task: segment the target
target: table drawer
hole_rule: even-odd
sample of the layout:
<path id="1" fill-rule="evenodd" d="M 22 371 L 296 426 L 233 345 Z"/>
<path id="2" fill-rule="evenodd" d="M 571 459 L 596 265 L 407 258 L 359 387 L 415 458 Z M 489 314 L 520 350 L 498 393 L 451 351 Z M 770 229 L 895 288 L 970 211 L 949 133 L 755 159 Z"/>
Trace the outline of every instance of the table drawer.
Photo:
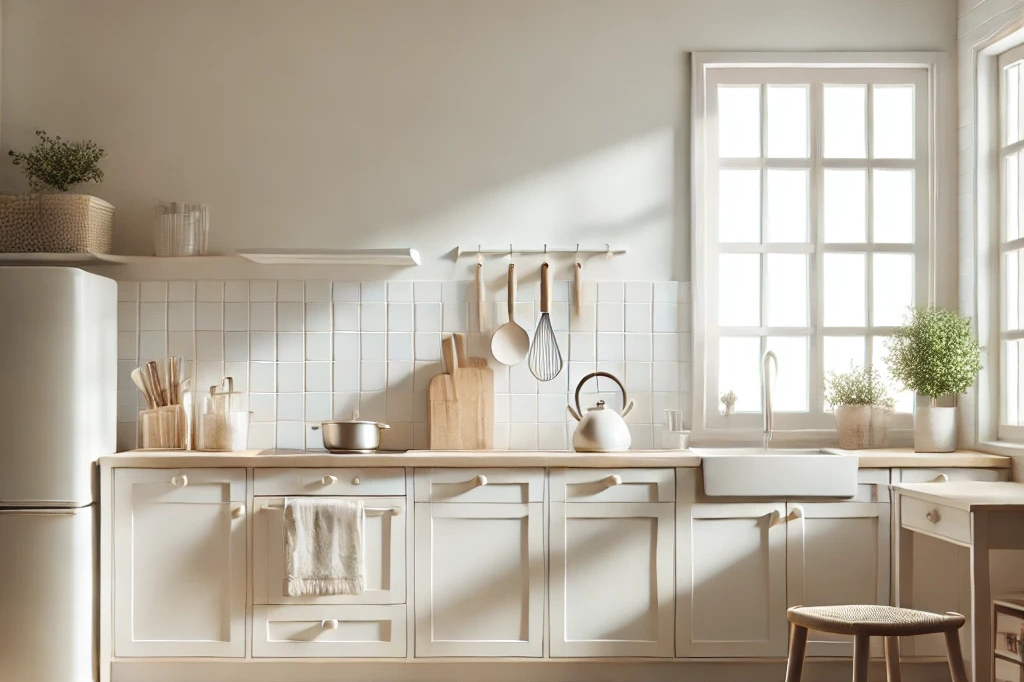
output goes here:
<path id="1" fill-rule="evenodd" d="M 406 494 L 404 468 L 293 468 L 269 469 L 257 468 L 254 473 L 254 496 L 325 496 L 344 495 L 367 496 L 402 496 Z"/>
<path id="2" fill-rule="evenodd" d="M 460 502 L 510 503 L 519 504 L 543 501 L 544 469 L 471 469 L 417 469 L 415 473 L 415 502 Z"/>
<path id="3" fill-rule="evenodd" d="M 282 658 L 333 658 L 342 657 L 365 658 L 400 658 L 406 655 L 406 605 L 381 606 L 359 605 L 331 606 L 303 606 L 253 606 L 253 658 L 277 657 Z"/>
<path id="4" fill-rule="evenodd" d="M 967 511 L 901 495 L 901 513 L 903 526 L 908 528 L 943 537 L 964 545 L 969 545 L 971 541 L 971 532 L 970 513 Z"/>
<path id="5" fill-rule="evenodd" d="M 552 469 L 549 475 L 550 499 L 555 502 L 671 502 L 675 500 L 675 473 L 673 469 Z"/>
<path id="6" fill-rule="evenodd" d="M 1024 614 L 1018 613 L 1008 613 L 997 606 L 995 617 L 996 632 L 995 637 L 995 651 L 1002 656 L 1024 663 Z"/>
<path id="7" fill-rule="evenodd" d="M 999 658 L 995 658 L 994 674 L 995 682 L 1024 682 L 1024 668 L 1019 664 Z"/>

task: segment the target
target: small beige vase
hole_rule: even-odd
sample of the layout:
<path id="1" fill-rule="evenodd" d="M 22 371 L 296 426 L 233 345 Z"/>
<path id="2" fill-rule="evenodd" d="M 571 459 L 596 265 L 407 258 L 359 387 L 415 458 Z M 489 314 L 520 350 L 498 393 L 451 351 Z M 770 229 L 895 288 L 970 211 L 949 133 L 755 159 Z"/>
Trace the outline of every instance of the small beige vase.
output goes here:
<path id="1" fill-rule="evenodd" d="M 872 419 L 873 407 L 869 405 L 842 405 L 834 409 L 837 430 L 838 442 L 840 448 L 853 450 L 870 448 L 872 444 Z"/>

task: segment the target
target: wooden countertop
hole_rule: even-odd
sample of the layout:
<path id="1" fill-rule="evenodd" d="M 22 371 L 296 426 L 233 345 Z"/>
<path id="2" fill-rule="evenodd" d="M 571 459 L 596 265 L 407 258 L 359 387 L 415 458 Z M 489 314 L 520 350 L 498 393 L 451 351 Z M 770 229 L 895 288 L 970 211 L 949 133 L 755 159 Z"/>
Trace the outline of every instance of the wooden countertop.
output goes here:
<path id="1" fill-rule="evenodd" d="M 286 450 L 267 449 L 230 453 L 156 450 L 137 450 L 101 457 L 101 465 L 175 468 L 182 467 L 425 467 L 480 468 L 523 467 L 628 468 L 695 468 L 701 465 L 700 457 L 688 451 L 652 450 L 638 450 L 619 453 L 578 453 L 562 451 L 410 451 L 402 453 L 344 454 L 335 455 L 320 451 Z M 827 450 L 835 453 L 858 456 L 860 468 L 888 469 L 893 468 L 1010 468 L 1010 461 L 1008 457 L 969 451 L 941 454 L 914 453 L 910 447 L 861 451 Z"/>
<path id="2" fill-rule="evenodd" d="M 978 508 L 984 508 L 988 510 L 1007 510 L 1024 511 L 1024 483 L 1005 482 L 960 481 L 930 483 L 900 484 L 892 487 L 902 495 L 969 511 Z"/>

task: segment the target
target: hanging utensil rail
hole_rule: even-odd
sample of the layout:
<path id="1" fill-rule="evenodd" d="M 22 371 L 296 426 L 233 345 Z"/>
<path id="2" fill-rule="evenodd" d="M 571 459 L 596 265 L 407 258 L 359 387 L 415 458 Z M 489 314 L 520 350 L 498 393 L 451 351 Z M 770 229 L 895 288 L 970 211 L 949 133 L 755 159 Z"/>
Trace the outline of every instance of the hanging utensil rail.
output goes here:
<path id="1" fill-rule="evenodd" d="M 471 256 L 505 256 L 526 255 L 563 254 L 574 254 L 580 256 L 604 255 L 608 257 L 626 254 L 626 249 L 612 249 L 608 243 L 603 249 L 582 249 L 578 244 L 574 247 L 556 247 L 545 244 L 539 249 L 514 249 L 511 243 L 508 248 L 494 249 L 483 249 L 479 246 L 475 248 L 456 247 L 456 258 Z"/>

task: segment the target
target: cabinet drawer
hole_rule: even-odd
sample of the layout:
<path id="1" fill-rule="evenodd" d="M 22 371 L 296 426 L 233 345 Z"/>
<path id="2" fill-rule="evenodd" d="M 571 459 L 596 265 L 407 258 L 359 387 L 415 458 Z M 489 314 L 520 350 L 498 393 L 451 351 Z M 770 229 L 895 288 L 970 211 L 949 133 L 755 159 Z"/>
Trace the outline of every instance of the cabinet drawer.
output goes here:
<path id="1" fill-rule="evenodd" d="M 256 469 L 254 476 L 254 495 L 296 496 L 349 495 L 366 496 L 405 495 L 405 473 L 403 468 L 291 468 L 287 469 Z"/>
<path id="2" fill-rule="evenodd" d="M 550 499 L 554 502 L 671 502 L 675 499 L 675 477 L 673 469 L 552 469 L 550 473 Z"/>
<path id="3" fill-rule="evenodd" d="M 1007 612 L 997 605 L 995 617 L 996 630 L 995 637 L 995 650 L 998 654 L 1017 661 L 1024 662 L 1024 614 Z"/>
<path id="4" fill-rule="evenodd" d="M 901 514 L 903 526 L 930 534 L 940 536 L 961 544 L 969 545 L 971 541 L 971 535 L 970 512 L 901 495 Z"/>
<path id="5" fill-rule="evenodd" d="M 365 590 L 360 595 L 313 595 L 291 596 L 287 594 L 285 570 L 284 497 L 259 497 L 254 500 L 255 520 L 253 540 L 253 600 L 255 604 L 394 604 L 406 602 L 406 498 L 369 497 L 365 498 L 347 497 L 343 499 L 363 502 L 365 516 L 363 540 L 363 555 Z"/>
<path id="6" fill-rule="evenodd" d="M 995 682 L 1024 682 L 1024 667 L 1016 663 L 997 657 L 995 660 L 994 671 Z"/>
<path id="7" fill-rule="evenodd" d="M 255 606 L 253 610 L 253 633 L 252 652 L 254 658 L 268 657 L 295 658 L 313 657 L 318 658 L 349 657 L 362 658 L 401 657 L 406 656 L 406 609 L 404 605 L 382 606 L 348 605 L 344 606 Z"/>
<path id="8" fill-rule="evenodd" d="M 417 469 L 415 475 L 415 502 L 468 502 L 513 503 L 518 504 L 543 501 L 544 469 Z"/>
<path id="9" fill-rule="evenodd" d="M 951 481 L 1009 481 L 1009 469 L 961 468 L 915 468 L 913 469 L 905 469 L 893 470 L 893 483 L 919 483 L 935 481 L 939 476 L 944 475 Z"/>

